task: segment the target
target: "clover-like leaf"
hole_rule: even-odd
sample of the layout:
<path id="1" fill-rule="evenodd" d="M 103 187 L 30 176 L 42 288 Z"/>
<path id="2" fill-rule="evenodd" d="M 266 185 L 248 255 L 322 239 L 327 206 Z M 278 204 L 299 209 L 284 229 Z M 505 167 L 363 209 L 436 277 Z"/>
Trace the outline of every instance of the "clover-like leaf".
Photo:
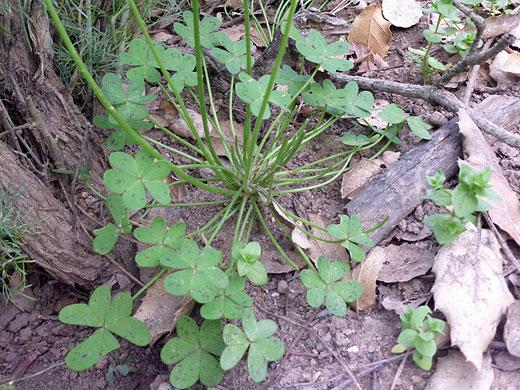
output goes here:
<path id="1" fill-rule="evenodd" d="M 186 226 L 184 222 L 180 222 L 173 225 L 167 230 L 166 222 L 162 216 L 156 216 L 152 222 L 150 227 L 139 227 L 135 229 L 134 234 L 135 238 L 142 242 L 154 245 L 138 253 L 135 259 L 138 265 L 142 267 L 154 267 L 158 266 L 160 261 L 168 262 L 172 256 L 176 254 L 176 250 L 180 249 Z"/>
<path id="2" fill-rule="evenodd" d="M 326 70 L 331 73 L 335 73 L 337 70 L 342 71 L 346 71 L 352 69 L 353 65 L 351 61 L 335 58 L 349 51 L 349 45 L 345 42 L 338 41 L 328 45 L 324 37 L 317 30 L 310 30 L 308 36 L 305 40 L 296 42 L 296 47 L 300 52 L 308 61 L 319 64 Z"/>
<path id="3" fill-rule="evenodd" d="M 262 320 L 257 322 L 254 313 L 251 309 L 247 309 L 242 321 L 243 330 L 232 324 L 227 324 L 224 328 L 223 336 L 226 347 L 222 353 L 220 362 L 221 366 L 224 370 L 230 369 L 238 363 L 249 348 L 248 361 L 248 369 L 250 377 L 256 382 L 260 382 L 265 379 L 267 371 L 267 362 L 279 360 L 285 352 L 285 348 L 283 342 L 276 338 L 270 338 L 277 330 L 277 326 L 275 322 L 271 320 Z"/>
<path id="4" fill-rule="evenodd" d="M 173 295 L 184 295 L 188 293 L 199 303 L 207 303 L 213 300 L 220 291 L 228 286 L 228 278 L 218 265 L 221 260 L 221 253 L 213 248 L 206 248 L 200 253 L 197 245 L 194 241 L 188 240 L 183 240 L 178 254 L 177 252 L 166 258 L 162 258 L 160 261 L 163 266 L 182 269 L 181 270 L 167 276 L 164 282 L 165 290 Z"/>
<path id="5" fill-rule="evenodd" d="M 287 65 L 283 65 L 278 71 L 276 77 L 276 83 L 282 85 L 287 85 L 289 94 L 293 96 L 306 91 L 310 89 L 310 84 L 303 90 L 302 89 L 307 82 L 311 77 L 308 75 L 303 75 L 298 73 L 293 69 Z"/>
<path id="6" fill-rule="evenodd" d="M 121 60 L 126 64 L 134 67 L 127 72 L 127 78 L 132 79 L 138 77 L 143 78 L 150 82 L 158 82 L 162 76 L 156 69 L 158 66 L 156 61 L 150 48 L 144 40 L 139 38 L 137 38 L 132 40 L 129 46 L 129 51 L 121 53 L 120 56 Z M 153 46 L 158 50 L 162 49 L 158 44 Z"/>
<path id="7" fill-rule="evenodd" d="M 352 280 L 344 281 L 339 281 L 350 269 L 347 263 L 337 262 L 330 263 L 325 255 L 321 255 L 317 262 L 318 272 L 310 269 L 301 270 L 301 279 L 303 284 L 308 288 L 306 296 L 308 304 L 312 307 L 318 307 L 322 305 L 324 301 L 327 308 L 331 313 L 340 316 L 346 315 L 347 309 L 345 302 L 351 302 L 356 300 L 362 295 L 362 287 L 360 283 Z"/>
<path id="8" fill-rule="evenodd" d="M 190 54 L 183 55 L 177 48 L 171 48 L 161 53 L 161 59 L 166 69 L 175 72 L 172 77 L 172 80 L 175 88 L 178 93 L 182 92 L 185 86 L 197 86 L 197 75 L 194 71 L 196 64 L 196 60 L 194 56 Z"/>
<path id="9" fill-rule="evenodd" d="M 107 140 L 107 147 L 113 151 L 121 151 L 125 145 L 135 145 L 136 143 L 132 138 L 127 135 L 125 130 L 109 115 L 94 116 L 94 124 L 98 127 L 104 129 L 116 129 L 110 135 Z M 148 130 L 154 126 L 151 122 L 142 120 L 127 120 L 128 125 L 135 131 Z"/>
<path id="10" fill-rule="evenodd" d="M 364 146 L 374 142 L 377 140 L 378 136 L 367 137 L 366 135 L 361 134 L 357 135 L 353 133 L 346 133 L 340 138 L 338 138 L 338 140 L 346 145 L 351 146 Z"/>
<path id="11" fill-rule="evenodd" d="M 81 371 L 93 366 L 102 357 L 119 347 L 119 343 L 112 333 L 116 334 L 139 346 L 147 345 L 151 339 L 149 331 L 145 324 L 130 315 L 132 310 L 133 301 L 129 293 L 125 292 L 119 294 L 110 303 L 110 290 L 105 286 L 99 286 L 92 294 L 88 304 L 75 304 L 67 306 L 60 311 L 59 315 L 60 321 L 67 324 L 82 325 L 100 328 L 87 339 L 70 351 L 66 359 L 67 364 L 72 370 Z"/>
<path id="12" fill-rule="evenodd" d="M 222 327 L 220 321 L 214 321 L 206 320 L 201 324 L 200 332 L 194 320 L 187 316 L 183 316 L 178 320 L 177 327 L 177 333 L 178 337 L 171 339 L 165 344 L 161 351 L 161 360 L 166 364 L 175 364 L 170 376 L 170 382 L 175 388 L 185 389 L 194 385 L 199 379 L 202 384 L 206 386 L 211 387 L 218 385 L 221 381 L 223 376 L 223 371 L 214 355 L 219 356 L 224 348 L 222 336 Z"/>
<path id="13" fill-rule="evenodd" d="M 247 276 L 250 281 L 255 284 L 260 285 L 266 284 L 268 280 L 266 269 L 259 260 L 261 253 L 261 248 L 258 242 L 251 242 L 247 244 L 242 242 L 235 242 L 232 249 L 231 258 L 232 262 L 236 263 L 238 272 L 240 276 Z"/>
<path id="14" fill-rule="evenodd" d="M 237 319 L 243 316 L 245 307 L 253 305 L 253 302 L 249 295 L 244 292 L 245 284 L 244 278 L 235 273 L 231 278 L 227 287 L 220 292 L 213 300 L 207 303 L 202 306 L 200 312 L 203 317 L 207 319 L 219 319 L 223 316 L 228 319 Z"/>
<path id="15" fill-rule="evenodd" d="M 110 223 L 103 228 L 95 230 L 94 233 L 96 236 L 93 243 L 93 247 L 96 252 L 103 254 L 110 252 L 116 243 L 121 233 L 129 233 L 131 230 L 131 224 L 128 215 L 128 210 L 123 204 L 121 196 L 116 194 L 110 194 L 107 199 L 107 204 L 115 223 L 115 224 Z"/>
<path id="16" fill-rule="evenodd" d="M 148 109 L 143 104 L 150 102 L 155 99 L 155 95 L 143 95 L 145 88 L 144 80 L 142 77 L 138 76 L 130 78 L 126 92 L 118 76 L 112 73 L 108 73 L 103 77 L 102 84 L 102 90 L 106 97 L 114 106 L 120 116 L 129 121 L 140 121 L 146 117 L 148 113 Z"/>
<path id="17" fill-rule="evenodd" d="M 219 44 L 222 36 L 226 34 L 223 33 L 214 33 L 221 26 L 221 20 L 215 17 L 205 17 L 200 23 L 200 42 L 203 47 L 210 49 Z M 181 37 L 186 39 L 186 43 L 191 47 L 195 47 L 193 20 L 194 16 L 192 11 L 183 11 L 183 18 L 186 25 L 178 22 L 174 24 L 174 30 Z"/>
<path id="18" fill-rule="evenodd" d="M 145 206 L 146 202 L 145 187 L 159 203 L 169 203 L 171 199 L 169 187 L 162 181 L 169 175 L 171 169 L 170 164 L 166 161 L 158 161 L 154 162 L 154 158 L 141 148 L 134 158 L 128 154 L 123 152 L 115 152 L 110 155 L 110 160 L 115 169 L 112 169 L 105 172 L 104 179 L 105 184 L 109 190 L 117 194 L 123 194 L 122 198 L 125 206 L 132 210 L 137 210 Z"/>
<path id="19" fill-rule="evenodd" d="M 372 248 L 375 244 L 363 231 L 361 220 L 356 214 L 351 217 L 342 214 L 340 224 L 336 225 L 331 225 L 327 227 L 327 232 L 334 237 L 342 241 L 341 245 L 345 247 L 349 252 L 352 260 L 359 262 L 364 260 L 366 255 L 364 250 L 356 244 L 364 245 Z"/>
<path id="20" fill-rule="evenodd" d="M 386 122 L 393 124 L 399 124 L 405 120 L 405 115 L 403 110 L 395 104 L 391 104 L 383 108 L 382 108 L 379 114 L 380 119 Z"/>
<path id="21" fill-rule="evenodd" d="M 270 75 L 263 75 L 258 81 L 252 78 L 247 73 L 240 73 L 238 78 L 242 81 L 236 84 L 236 92 L 238 97 L 245 102 L 251 104 L 251 112 L 255 115 L 259 115 L 261 105 L 265 95 L 269 95 L 268 101 L 279 106 L 283 109 L 286 109 L 287 104 L 291 101 L 291 96 L 286 91 L 276 90 L 267 91 Z M 269 106 L 267 106 L 261 119 L 267 119 L 271 115 Z"/>
<path id="22" fill-rule="evenodd" d="M 233 74 L 238 74 L 241 70 L 245 70 L 247 68 L 246 45 L 246 41 L 245 39 L 235 42 L 234 42 L 226 35 L 221 39 L 221 43 L 225 50 L 218 48 L 213 48 L 211 51 L 214 57 L 220 62 L 224 64 L 229 72 Z"/>
<path id="23" fill-rule="evenodd" d="M 415 116 L 408 116 L 406 120 L 408 125 L 414 134 L 419 137 L 423 139 L 428 140 L 432 138 L 431 134 L 427 131 L 431 128 L 431 125 L 427 124 L 420 119 L 419 117 Z"/>

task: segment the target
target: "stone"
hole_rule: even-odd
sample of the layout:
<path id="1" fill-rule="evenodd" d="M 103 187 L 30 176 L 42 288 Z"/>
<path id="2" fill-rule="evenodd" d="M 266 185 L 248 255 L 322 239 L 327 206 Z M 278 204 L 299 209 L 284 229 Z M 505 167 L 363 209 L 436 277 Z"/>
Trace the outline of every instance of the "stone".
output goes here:
<path id="1" fill-rule="evenodd" d="M 520 369 L 520 358 L 512 355 L 506 351 L 501 351 L 495 356 L 494 361 L 498 368 L 504 371 L 515 371 Z"/>
<path id="2" fill-rule="evenodd" d="M 277 292 L 280 294 L 287 294 L 289 291 L 289 287 L 287 281 L 283 280 L 280 280 L 278 283 L 277 288 Z"/>

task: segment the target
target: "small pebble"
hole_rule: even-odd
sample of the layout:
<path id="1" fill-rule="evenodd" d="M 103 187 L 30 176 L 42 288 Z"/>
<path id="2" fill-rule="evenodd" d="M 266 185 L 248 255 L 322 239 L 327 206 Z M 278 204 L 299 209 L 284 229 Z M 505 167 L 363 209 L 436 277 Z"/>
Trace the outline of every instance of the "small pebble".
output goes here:
<path id="1" fill-rule="evenodd" d="M 356 354 L 359 353 L 359 349 L 360 350 L 358 346 L 352 346 L 347 349 L 347 352 Z"/>
<path id="2" fill-rule="evenodd" d="M 284 280 L 280 280 L 278 283 L 277 288 L 277 292 L 281 294 L 286 294 L 289 292 L 289 288 L 288 283 Z"/>
<path id="3" fill-rule="evenodd" d="M 276 298 L 280 296 L 281 295 L 277 292 L 273 292 L 271 295 L 271 297 Z"/>

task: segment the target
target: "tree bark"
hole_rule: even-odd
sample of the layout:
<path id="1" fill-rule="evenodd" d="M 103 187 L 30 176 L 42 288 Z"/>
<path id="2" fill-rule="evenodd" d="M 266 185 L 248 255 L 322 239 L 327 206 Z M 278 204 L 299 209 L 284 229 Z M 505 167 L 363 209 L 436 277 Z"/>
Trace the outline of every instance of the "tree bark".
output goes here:
<path id="1" fill-rule="evenodd" d="M 4 189 L 12 191 L 17 190 L 18 194 L 15 201 L 15 205 L 26 217 L 23 223 L 39 226 L 31 230 L 37 233 L 23 238 L 23 244 L 22 248 L 29 257 L 59 280 L 67 283 L 85 286 L 96 280 L 108 263 L 104 257 L 94 253 L 92 249 L 92 241 L 79 229 L 74 233 L 71 226 L 72 216 L 70 211 L 59 201 L 52 194 L 36 176 L 20 166 L 15 156 L 4 143 L 0 142 L 0 183 Z"/>
<path id="2" fill-rule="evenodd" d="M 88 122 L 81 114 L 68 90 L 61 83 L 53 69 L 53 44 L 49 20 L 39 1 L 28 2 L 22 16 L 18 7 L 20 3 L 14 0 L 5 0 L 0 18 L 0 23 L 9 30 L 9 35 L 4 29 L 0 31 L 0 132 L 8 132 L 8 144 L 17 156 L 12 153 L 6 144 L 0 142 L 0 184 L 3 188 L 20 186 L 20 194 L 15 205 L 27 215 L 26 224 L 39 224 L 41 233 L 23 238 L 23 249 L 29 257 L 61 281 L 86 286 L 98 278 L 107 264 L 107 259 L 93 252 L 91 238 L 80 229 L 73 229 L 72 225 L 76 220 L 75 210 L 67 209 L 56 197 L 62 189 L 56 185 L 58 177 L 51 169 L 66 169 L 75 171 L 85 164 L 90 168 L 91 184 L 101 192 L 105 192 L 102 179 L 104 171 L 105 152 L 100 142 L 96 142 Z M 73 176 L 61 176 L 73 199 L 77 189 L 68 185 L 68 180 Z"/>

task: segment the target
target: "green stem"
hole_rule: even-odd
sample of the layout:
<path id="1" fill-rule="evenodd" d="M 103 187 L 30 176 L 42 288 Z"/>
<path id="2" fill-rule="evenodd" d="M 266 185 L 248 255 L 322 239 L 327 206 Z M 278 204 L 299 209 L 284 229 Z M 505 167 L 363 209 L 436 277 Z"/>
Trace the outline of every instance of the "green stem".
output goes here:
<path id="1" fill-rule="evenodd" d="M 163 267 L 160 272 L 156 275 L 147 283 L 132 297 L 132 301 L 136 301 L 134 300 L 138 297 L 152 285 L 166 272 L 167 268 L 165 267 Z"/>

